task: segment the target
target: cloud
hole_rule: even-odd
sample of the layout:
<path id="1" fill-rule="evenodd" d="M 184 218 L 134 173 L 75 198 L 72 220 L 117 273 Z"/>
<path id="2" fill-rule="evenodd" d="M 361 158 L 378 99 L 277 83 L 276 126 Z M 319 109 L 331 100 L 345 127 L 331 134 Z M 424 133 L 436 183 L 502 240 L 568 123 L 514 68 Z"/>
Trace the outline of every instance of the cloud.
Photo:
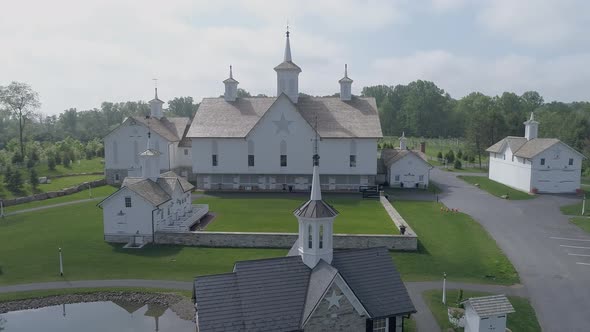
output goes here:
<path id="1" fill-rule="evenodd" d="M 442 50 L 433 50 L 417 52 L 408 56 L 377 59 L 373 64 L 373 69 L 377 77 L 376 82 L 390 82 L 394 77 L 393 85 L 404 84 L 419 79 L 432 81 L 451 94 L 455 98 L 459 98 L 472 92 L 477 91 L 490 95 L 498 95 L 505 91 L 512 91 L 520 94 L 526 91 L 533 90 L 538 91 L 548 101 L 556 99 L 570 101 L 587 99 L 587 84 L 590 80 L 590 68 L 586 65 L 590 60 L 590 53 L 562 56 L 547 60 L 537 59 L 529 56 L 509 55 L 492 58 L 479 58 L 458 55 Z"/>
<path id="2" fill-rule="evenodd" d="M 477 15 L 480 24 L 495 35 L 527 45 L 552 47 L 590 41 L 588 30 L 590 7 L 590 2 L 583 0 L 498 0 L 487 0 Z"/>

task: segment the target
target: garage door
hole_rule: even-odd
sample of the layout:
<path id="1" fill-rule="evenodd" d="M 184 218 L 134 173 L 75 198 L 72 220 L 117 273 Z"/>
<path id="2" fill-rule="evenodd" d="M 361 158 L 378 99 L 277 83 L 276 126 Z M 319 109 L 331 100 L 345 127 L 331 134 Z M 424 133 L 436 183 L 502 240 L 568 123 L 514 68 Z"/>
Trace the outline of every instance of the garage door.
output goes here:
<path id="1" fill-rule="evenodd" d="M 554 193 L 558 193 L 573 192 L 577 189 L 578 185 L 574 182 L 575 177 L 575 173 L 571 171 L 557 170 L 545 170 L 537 172 L 537 181 L 535 181 L 535 186 L 539 192 Z"/>

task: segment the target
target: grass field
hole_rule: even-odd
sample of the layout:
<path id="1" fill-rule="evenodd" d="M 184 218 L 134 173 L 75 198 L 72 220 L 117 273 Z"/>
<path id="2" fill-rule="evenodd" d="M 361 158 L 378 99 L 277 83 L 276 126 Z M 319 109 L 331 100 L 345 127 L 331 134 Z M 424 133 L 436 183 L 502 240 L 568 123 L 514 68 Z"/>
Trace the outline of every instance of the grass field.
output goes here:
<path id="1" fill-rule="evenodd" d="M 561 212 L 566 215 L 582 216 L 582 202 L 574 204 L 560 207 Z M 587 200 L 585 208 L 585 211 L 584 216 L 590 216 L 590 200 Z"/>
<path id="2" fill-rule="evenodd" d="M 75 174 L 84 173 L 103 172 L 104 169 L 103 158 L 94 158 L 89 160 L 85 159 L 73 162 L 70 167 L 67 168 L 62 165 L 56 165 L 55 170 L 50 170 L 46 163 L 42 163 L 34 167 L 40 177 L 46 176 L 50 177 L 58 175 Z"/>
<path id="3" fill-rule="evenodd" d="M 535 196 L 509 187 L 503 184 L 493 181 L 486 177 L 478 176 L 458 176 L 459 178 L 472 185 L 479 184 L 479 188 L 486 191 L 491 194 L 498 197 L 502 197 L 504 195 L 508 195 L 510 200 L 516 200 L 531 199 L 535 198 Z"/>
<path id="4" fill-rule="evenodd" d="M 56 191 L 66 188 L 72 187 L 81 183 L 93 181 L 98 180 L 104 178 L 104 175 L 77 175 L 75 176 L 70 176 L 62 177 L 51 179 L 51 183 L 47 184 L 39 184 L 37 189 L 34 193 L 41 193 L 45 192 Z M 5 189 L 0 192 L 0 198 L 9 199 L 16 197 L 22 197 L 27 196 L 33 194 L 33 191 L 29 183 L 28 182 L 23 185 L 23 191 L 20 193 L 13 193 Z M 23 174 L 23 178 L 26 181 L 30 180 Z M 4 181 L 1 177 L 0 181 Z"/>
<path id="5" fill-rule="evenodd" d="M 535 312 L 529 301 L 525 298 L 510 296 L 508 298 L 515 310 L 514 313 L 508 314 L 507 327 L 516 332 L 534 332 L 541 331 Z M 442 290 L 432 290 L 424 293 L 423 296 L 439 325 L 444 332 L 453 327 L 448 321 L 447 306 L 442 303 Z M 447 304 L 456 308 L 456 302 L 459 290 L 447 290 Z M 464 291 L 463 295 L 463 299 L 473 297 L 486 296 L 495 294 L 484 293 L 478 292 Z M 462 328 L 457 331 L 463 331 Z"/>
<path id="6" fill-rule="evenodd" d="M 579 227 L 585 231 L 590 234 L 590 218 L 580 217 L 573 217 L 575 218 L 571 218 L 570 221 L 571 222 Z"/>
<path id="7" fill-rule="evenodd" d="M 88 189 L 74 194 L 59 197 L 38 201 L 11 206 L 5 208 L 5 212 L 10 212 L 51 205 L 73 201 L 77 200 L 81 200 L 91 198 L 89 190 Z M 92 198 L 96 198 L 105 197 L 111 194 L 117 190 L 117 188 L 108 185 L 106 186 L 96 187 L 91 189 Z"/>
<path id="8" fill-rule="evenodd" d="M 43 281 L 128 278 L 161 279 L 189 281 L 198 275 L 215 273 L 230 272 L 235 261 L 269 257 L 285 256 L 287 250 L 253 249 L 200 248 L 173 246 L 152 246 L 139 250 L 123 250 L 120 245 L 111 245 L 104 242 L 101 210 L 95 206 L 96 202 L 89 202 L 64 207 L 10 216 L 0 220 L 0 284 L 11 284 Z M 65 278 L 59 277 L 57 248 L 63 247 Z"/>
<path id="9" fill-rule="evenodd" d="M 517 273 L 508 259 L 484 229 L 467 214 L 443 212 L 439 209 L 444 205 L 432 202 L 397 201 L 392 204 L 410 225 L 419 236 L 419 250 L 415 253 L 392 253 L 395 262 L 405 281 L 430 280 L 440 280 L 445 271 L 451 280 L 481 283 L 514 284 L 520 282 Z"/>
<path id="10" fill-rule="evenodd" d="M 209 204 L 211 212 L 216 215 L 214 222 L 207 226 L 207 231 L 259 232 L 289 232 L 294 233 L 298 232 L 298 223 L 296 217 L 291 213 L 308 198 L 300 195 L 277 195 L 273 198 L 263 194 L 231 194 L 227 195 L 208 196 L 197 199 L 194 203 L 203 204 Z M 356 197 L 342 197 L 342 195 L 323 195 L 325 200 L 341 213 L 334 221 L 334 232 L 345 234 L 398 234 L 398 231 L 379 201 L 371 199 L 363 200 Z"/>

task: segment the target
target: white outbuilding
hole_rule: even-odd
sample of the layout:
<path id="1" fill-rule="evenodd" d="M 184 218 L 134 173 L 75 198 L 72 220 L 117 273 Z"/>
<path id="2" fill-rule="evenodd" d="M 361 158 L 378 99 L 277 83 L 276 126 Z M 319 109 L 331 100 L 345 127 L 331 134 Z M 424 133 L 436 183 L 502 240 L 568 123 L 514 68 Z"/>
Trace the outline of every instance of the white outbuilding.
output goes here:
<path id="1" fill-rule="evenodd" d="M 555 138 L 537 138 L 539 122 L 534 119 L 535 114 L 531 113 L 530 119 L 524 123 L 525 127 L 525 137 L 508 136 L 487 149 L 489 153 L 489 179 L 526 192 L 553 193 L 574 193 L 580 189 L 582 161 L 585 157 L 575 149 Z"/>
<path id="2" fill-rule="evenodd" d="M 386 179 L 390 187 L 405 188 L 428 188 L 430 171 L 434 167 L 426 161 L 423 153 L 419 151 L 415 151 L 407 149 L 405 134 L 400 137 L 400 144 L 399 149 L 383 149 L 381 152 L 381 158 L 386 170 Z"/>
<path id="3" fill-rule="evenodd" d="M 513 307 L 505 295 L 495 295 L 491 296 L 470 298 L 462 302 L 465 308 L 465 332 L 502 332 L 506 330 L 507 322 L 507 314 L 516 312 Z"/>
<path id="4" fill-rule="evenodd" d="M 150 133 L 148 133 L 148 149 L 139 155 L 141 166 L 141 175 L 137 177 L 126 177 L 119 189 L 97 205 L 103 209 L 104 237 L 106 242 L 129 243 L 139 246 L 154 241 L 155 232 L 164 231 L 176 232 L 189 231 L 192 226 L 200 221 L 208 212 L 208 205 L 193 205 L 191 201 L 191 191 L 195 187 L 182 177 L 171 171 L 160 174 L 160 169 L 158 165 L 160 155 L 159 151 L 149 148 L 149 139 Z"/>

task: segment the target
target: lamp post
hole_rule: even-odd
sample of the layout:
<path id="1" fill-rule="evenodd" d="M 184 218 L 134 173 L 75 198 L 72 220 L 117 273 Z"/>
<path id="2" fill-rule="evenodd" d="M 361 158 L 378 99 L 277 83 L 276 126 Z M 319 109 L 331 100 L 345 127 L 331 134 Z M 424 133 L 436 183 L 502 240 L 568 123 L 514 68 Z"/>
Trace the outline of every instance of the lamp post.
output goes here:
<path id="1" fill-rule="evenodd" d="M 446 304 L 446 272 L 444 272 L 443 275 L 443 286 L 442 299 L 442 303 L 445 304 Z"/>
<path id="2" fill-rule="evenodd" d="M 63 263 L 62 250 L 63 249 L 59 248 L 59 264 L 60 276 L 64 277 L 63 276 Z"/>
<path id="3" fill-rule="evenodd" d="M 582 211 L 581 215 L 583 216 L 585 213 L 585 209 L 586 195 L 584 194 L 582 205 Z"/>
<path id="4" fill-rule="evenodd" d="M 5 217 L 4 211 L 4 207 L 3 200 L 0 200 L 0 217 L 3 218 Z"/>

